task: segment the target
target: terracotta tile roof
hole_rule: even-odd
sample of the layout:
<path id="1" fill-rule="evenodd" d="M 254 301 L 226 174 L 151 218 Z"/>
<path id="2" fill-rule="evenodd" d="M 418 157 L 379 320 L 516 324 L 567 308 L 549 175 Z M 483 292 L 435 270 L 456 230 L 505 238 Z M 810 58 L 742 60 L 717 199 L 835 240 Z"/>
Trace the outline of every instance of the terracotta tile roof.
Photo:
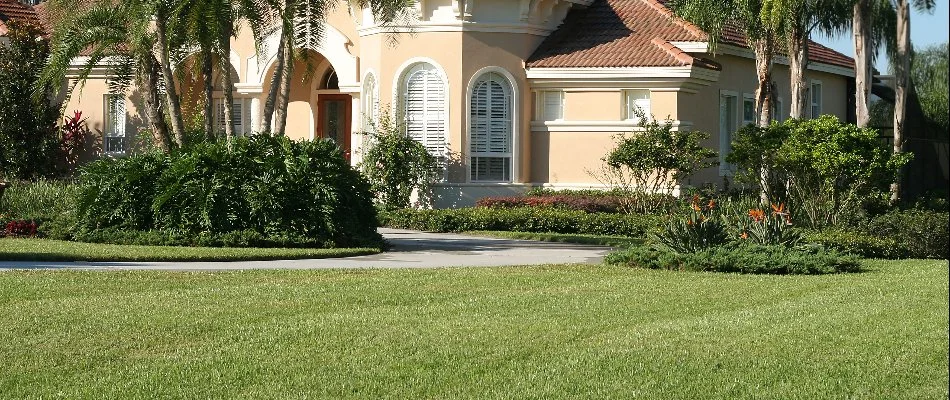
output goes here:
<path id="1" fill-rule="evenodd" d="M 694 25 L 670 17 L 669 10 L 654 0 L 597 0 L 586 9 L 572 11 L 561 27 L 544 41 L 527 63 L 527 67 L 638 67 L 699 65 L 705 67 L 713 66 L 710 62 L 696 59 L 671 45 L 670 41 L 705 41 L 705 34 Z"/>
<path id="2" fill-rule="evenodd" d="M 666 0 L 596 0 L 589 8 L 571 11 L 564 23 L 559 29 L 545 40 L 527 62 L 527 67 L 637 67 L 694 65 L 717 70 L 719 65 L 709 60 L 693 57 L 674 46 L 669 42 L 707 42 L 707 35 L 699 27 L 674 16 L 665 5 Z M 854 59 L 815 42 L 809 42 L 809 60 L 853 69 Z M 742 31 L 734 27 L 727 27 L 719 42 L 747 47 L 746 38 Z"/>
<path id="3" fill-rule="evenodd" d="M 16 0 L 0 0 L 0 35 L 5 35 L 8 30 L 6 24 L 7 21 L 13 19 L 30 22 L 42 26 L 34 10 L 29 6 L 23 4 Z"/>

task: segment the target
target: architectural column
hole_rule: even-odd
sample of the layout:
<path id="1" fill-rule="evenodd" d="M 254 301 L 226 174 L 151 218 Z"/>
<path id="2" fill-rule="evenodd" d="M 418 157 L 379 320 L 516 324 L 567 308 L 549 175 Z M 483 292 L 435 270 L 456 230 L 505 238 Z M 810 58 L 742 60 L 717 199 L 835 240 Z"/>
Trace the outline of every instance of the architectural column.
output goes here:
<path id="1" fill-rule="evenodd" d="M 261 126 L 261 115 L 260 98 L 258 97 L 251 98 L 250 111 L 250 116 L 251 130 L 256 133 L 260 130 Z"/>

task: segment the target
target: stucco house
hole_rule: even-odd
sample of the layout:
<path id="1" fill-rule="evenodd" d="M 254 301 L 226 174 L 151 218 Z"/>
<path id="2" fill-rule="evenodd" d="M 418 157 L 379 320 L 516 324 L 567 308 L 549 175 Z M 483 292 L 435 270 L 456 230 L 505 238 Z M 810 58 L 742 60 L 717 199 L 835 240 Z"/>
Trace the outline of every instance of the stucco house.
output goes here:
<path id="1" fill-rule="evenodd" d="M 438 186 L 438 207 L 469 205 L 482 196 L 515 194 L 531 187 L 574 188 L 602 186 L 587 171 L 599 168 L 602 156 L 614 146 L 614 135 L 637 130 L 636 106 L 658 118 L 670 118 L 677 129 L 698 129 L 712 134 L 708 147 L 728 151 L 730 135 L 738 126 L 753 120 L 753 94 L 756 88 L 753 56 L 738 33 L 730 31 L 712 54 L 705 32 L 673 16 L 660 0 L 418 0 L 414 7 L 415 22 L 405 27 L 379 26 L 368 9 L 347 8 L 344 2 L 327 18 L 323 38 L 308 50 L 312 69 L 297 64 L 290 96 L 287 136 L 297 139 L 331 138 L 352 154 L 351 162 L 358 163 L 365 136 L 359 134 L 385 109 L 406 120 L 408 133 L 447 163 L 446 180 Z M 92 129 L 102 135 L 100 153 L 121 154 L 129 150 L 130 138 L 145 125 L 137 94 L 110 95 L 105 74 L 98 74 L 69 99 L 65 110 L 82 110 Z M 250 29 L 242 29 L 233 42 L 229 60 L 233 68 L 236 130 L 249 135 L 260 128 L 262 109 L 274 66 L 278 37 L 271 37 L 264 53 L 256 52 Z M 812 42 L 809 69 L 811 115 L 832 114 L 848 120 L 849 94 L 853 93 L 853 59 Z M 779 56 L 774 69 L 778 119 L 784 119 L 789 113 L 789 73 L 786 60 Z M 696 173 L 682 185 L 720 184 L 729 173 L 727 165 Z M 180 84 L 200 93 L 199 83 L 186 80 Z M 214 106 L 220 122 L 223 106 Z M 188 89 L 182 99 L 188 106 Z"/>

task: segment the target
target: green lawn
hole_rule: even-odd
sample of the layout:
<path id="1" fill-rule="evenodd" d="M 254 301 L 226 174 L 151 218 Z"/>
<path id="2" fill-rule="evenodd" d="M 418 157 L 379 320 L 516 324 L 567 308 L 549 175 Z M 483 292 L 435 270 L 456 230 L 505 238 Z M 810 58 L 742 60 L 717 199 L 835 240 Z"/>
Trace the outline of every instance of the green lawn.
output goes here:
<path id="1" fill-rule="evenodd" d="M 333 397 L 388 398 L 799 398 L 948 398 L 948 265 L 947 261 L 868 261 L 868 273 L 821 276 L 749 276 L 643 270 L 597 266 L 558 266 L 422 270 L 262 271 L 207 273 L 159 272 L 20 271 L 0 273 L 0 398 L 310 398 Z"/>
<path id="2" fill-rule="evenodd" d="M 645 241 L 641 239 L 633 238 L 622 236 L 610 236 L 600 235 L 578 234 L 541 233 L 525 232 L 496 231 L 470 231 L 464 233 L 473 235 L 509 239 L 531 240 L 548 242 L 569 243 L 596 245 L 614 247 L 628 247 L 641 244 Z"/>
<path id="3" fill-rule="evenodd" d="M 261 248 L 216 248 L 157 246 L 136 246 L 86 243 L 40 239 L 6 239 L 0 239 L 0 261 L 189 261 L 241 261 L 291 259 L 310 259 L 344 257 L 379 253 L 380 249 L 358 248 L 330 249 Z"/>

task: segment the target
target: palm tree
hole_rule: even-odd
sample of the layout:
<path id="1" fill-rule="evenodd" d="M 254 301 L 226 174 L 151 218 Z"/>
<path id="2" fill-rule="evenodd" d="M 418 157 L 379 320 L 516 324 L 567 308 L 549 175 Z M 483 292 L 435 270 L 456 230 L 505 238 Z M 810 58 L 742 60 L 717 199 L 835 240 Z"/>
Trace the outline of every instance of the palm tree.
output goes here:
<path id="1" fill-rule="evenodd" d="M 51 54 L 41 74 L 40 83 L 59 88 L 71 66 L 72 60 L 81 55 L 88 55 L 86 62 L 80 70 L 76 85 L 81 86 L 96 66 L 108 65 L 113 93 L 124 93 L 132 83 L 142 91 L 147 119 L 156 146 L 166 152 L 171 148 L 171 141 L 163 101 L 167 101 L 168 96 L 163 97 L 158 88 L 171 77 L 163 73 L 165 69 L 154 53 L 158 44 L 157 31 L 151 22 L 155 12 L 155 4 L 147 1 L 124 1 L 115 3 L 110 1 L 89 2 L 78 0 L 51 0 L 50 9 L 54 14 L 73 13 L 69 18 L 58 19 L 52 42 Z M 165 84 L 166 89 L 174 85 Z M 176 131 L 176 142 L 180 140 Z"/>
<path id="2" fill-rule="evenodd" d="M 778 30 L 769 18 L 762 18 L 765 14 L 763 0 L 676 0 L 668 3 L 675 14 L 698 26 L 707 33 L 710 45 L 714 51 L 717 43 L 726 29 L 734 28 L 739 30 L 745 34 L 748 46 L 752 49 L 755 55 L 755 64 L 758 83 L 755 98 L 755 105 L 757 117 L 756 126 L 766 127 L 771 123 L 773 98 L 772 77 L 773 58 Z M 770 171 L 764 167 L 760 170 L 761 201 L 768 204 L 772 197 L 769 191 Z"/>

